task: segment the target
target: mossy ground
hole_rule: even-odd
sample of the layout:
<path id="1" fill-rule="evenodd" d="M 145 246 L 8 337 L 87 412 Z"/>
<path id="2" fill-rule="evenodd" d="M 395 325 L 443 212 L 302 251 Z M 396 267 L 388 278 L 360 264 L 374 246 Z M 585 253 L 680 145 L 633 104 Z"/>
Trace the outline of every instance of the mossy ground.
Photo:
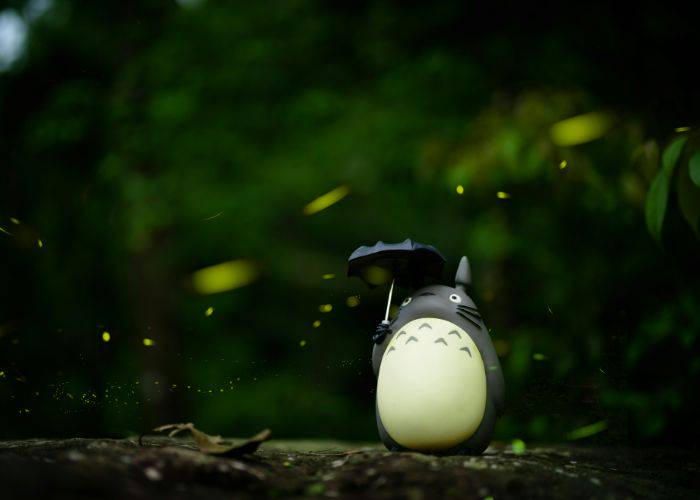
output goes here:
<path id="1" fill-rule="evenodd" d="M 136 439 L 117 440 L 101 439 L 0 441 L 0 497 L 5 498 L 204 498 L 211 500 L 220 498 L 303 497 L 353 498 L 361 496 L 372 498 L 620 498 L 656 497 L 671 498 L 696 497 L 700 491 L 700 460 L 690 451 L 663 449 L 639 449 L 612 447 L 530 446 L 523 453 L 515 454 L 510 446 L 495 445 L 478 457 L 437 457 L 412 453 L 389 453 L 380 446 L 323 441 L 270 441 L 253 455 L 240 458 L 226 458 L 204 455 L 189 440 L 146 437 L 141 447 Z"/>

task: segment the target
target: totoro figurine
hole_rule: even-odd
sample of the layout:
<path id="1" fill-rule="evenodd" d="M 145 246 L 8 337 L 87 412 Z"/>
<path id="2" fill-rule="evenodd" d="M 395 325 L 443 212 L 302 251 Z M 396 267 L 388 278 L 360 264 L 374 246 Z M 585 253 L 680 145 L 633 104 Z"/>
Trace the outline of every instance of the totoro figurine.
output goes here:
<path id="1" fill-rule="evenodd" d="M 489 444 L 497 416 L 502 412 L 504 405 L 504 382 L 500 364 L 488 331 L 474 302 L 465 292 L 472 278 L 468 258 L 462 257 L 455 278 L 455 286 L 431 285 L 419 289 L 404 300 L 395 318 L 389 323 L 380 324 L 375 335 L 372 362 L 377 381 L 376 402 L 376 416 L 380 437 L 387 448 L 393 451 L 408 450 L 437 454 L 480 454 Z"/>

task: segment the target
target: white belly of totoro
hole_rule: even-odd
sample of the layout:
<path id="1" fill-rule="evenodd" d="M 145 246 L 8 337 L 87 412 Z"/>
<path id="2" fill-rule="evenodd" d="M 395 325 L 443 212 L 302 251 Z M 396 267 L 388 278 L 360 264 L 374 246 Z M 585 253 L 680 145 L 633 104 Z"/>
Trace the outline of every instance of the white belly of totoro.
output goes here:
<path id="1" fill-rule="evenodd" d="M 421 318 L 408 323 L 396 333 L 385 351 L 379 371 L 377 391 L 377 407 L 383 426 L 392 439 L 404 447 L 420 451 L 440 451 L 456 445 L 468 439 L 477 429 L 484 415 L 487 391 L 483 361 L 474 342 L 464 330 L 449 321 L 436 318 Z"/>

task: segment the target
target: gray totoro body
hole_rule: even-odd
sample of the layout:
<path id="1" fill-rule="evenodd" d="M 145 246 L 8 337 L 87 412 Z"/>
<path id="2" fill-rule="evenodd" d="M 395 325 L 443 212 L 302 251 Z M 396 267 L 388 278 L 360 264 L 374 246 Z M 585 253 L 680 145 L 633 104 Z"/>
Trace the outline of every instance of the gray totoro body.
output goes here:
<path id="1" fill-rule="evenodd" d="M 504 382 L 500 364 L 488 331 L 473 301 L 465 292 L 470 282 L 470 270 L 467 258 L 463 256 L 456 275 L 455 287 L 433 285 L 419 289 L 404 300 L 397 315 L 387 327 L 379 326 L 372 357 L 373 368 L 377 379 L 376 414 L 380 437 L 387 448 L 393 451 L 410 450 L 436 454 L 479 454 L 488 447 L 497 417 L 504 408 Z"/>

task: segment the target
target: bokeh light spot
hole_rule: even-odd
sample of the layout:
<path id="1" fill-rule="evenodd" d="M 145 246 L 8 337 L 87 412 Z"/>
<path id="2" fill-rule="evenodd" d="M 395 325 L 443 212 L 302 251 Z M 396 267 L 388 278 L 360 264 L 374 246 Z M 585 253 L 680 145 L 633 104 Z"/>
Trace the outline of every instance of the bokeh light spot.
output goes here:
<path id="1" fill-rule="evenodd" d="M 601 421 L 576 429 L 572 431 L 567 434 L 567 438 L 571 440 L 575 440 L 585 438 L 594 435 L 603 431 L 607 428 L 607 421 Z"/>
<path id="2" fill-rule="evenodd" d="M 566 119 L 558 122 L 551 126 L 550 131 L 550 136 L 555 144 L 559 146 L 571 146 L 586 143 L 602 137 L 606 133 L 610 126 L 610 117 L 604 113 L 596 112 L 591 112 Z"/>
<path id="3" fill-rule="evenodd" d="M 513 439 L 511 443 L 511 447 L 514 454 L 519 455 L 524 454 L 526 450 L 526 446 L 524 442 L 520 439 Z"/>
<path id="4" fill-rule="evenodd" d="M 377 286 L 382 285 L 388 283 L 391 279 L 391 273 L 387 270 L 381 267 L 371 265 L 366 267 L 363 271 L 363 277 L 365 281 L 371 285 Z"/>
<path id="5" fill-rule="evenodd" d="M 303 208 L 302 213 L 305 215 L 311 215 L 321 211 L 340 201 L 349 194 L 349 188 L 346 186 L 340 186 L 320 196 L 309 203 Z"/>
<path id="6" fill-rule="evenodd" d="M 222 292 L 248 285 L 257 279 L 259 272 L 257 265 L 249 260 L 234 260 L 207 267 L 193 273 L 192 278 L 193 289 L 200 294 L 210 294 Z"/>

